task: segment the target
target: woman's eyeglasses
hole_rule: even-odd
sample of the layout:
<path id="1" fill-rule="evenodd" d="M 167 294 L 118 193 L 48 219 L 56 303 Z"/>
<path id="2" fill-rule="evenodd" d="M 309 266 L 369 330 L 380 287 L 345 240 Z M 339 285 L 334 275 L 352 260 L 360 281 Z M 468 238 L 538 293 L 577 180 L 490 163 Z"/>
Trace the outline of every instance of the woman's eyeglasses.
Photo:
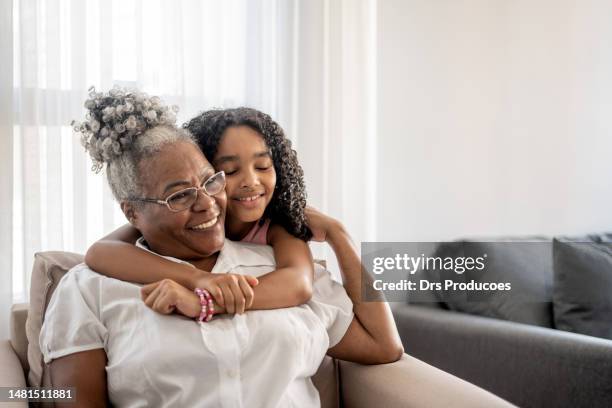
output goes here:
<path id="1" fill-rule="evenodd" d="M 133 201 L 154 203 L 167 206 L 168 209 L 172 212 L 179 212 L 190 208 L 196 201 L 198 197 L 198 192 L 201 190 L 210 197 L 220 193 L 225 187 L 225 175 L 224 171 L 220 171 L 204 181 L 201 187 L 192 187 L 181 190 L 174 193 L 169 196 L 164 200 L 149 198 L 133 198 L 128 201 Z"/>

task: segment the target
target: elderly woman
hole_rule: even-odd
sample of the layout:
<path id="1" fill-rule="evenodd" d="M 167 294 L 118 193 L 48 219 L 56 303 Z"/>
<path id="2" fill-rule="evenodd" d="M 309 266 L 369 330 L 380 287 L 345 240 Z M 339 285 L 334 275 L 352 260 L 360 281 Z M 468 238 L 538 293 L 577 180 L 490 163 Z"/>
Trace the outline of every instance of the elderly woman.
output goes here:
<path id="1" fill-rule="evenodd" d="M 318 394 L 310 379 L 326 355 L 363 363 L 381 363 L 398 360 L 403 351 L 388 305 L 383 302 L 360 302 L 361 267 L 357 253 L 341 225 L 319 213 L 311 211 L 311 227 L 316 237 L 331 244 L 338 257 L 344 277 L 344 288 L 332 280 L 323 268 L 316 266 L 312 300 L 299 307 L 227 315 L 216 305 L 217 313 L 211 321 L 203 323 L 199 317 L 204 308 L 201 296 L 168 279 L 146 287 L 102 276 L 82 264 L 67 273 L 52 297 L 41 333 L 40 344 L 55 387 L 75 386 L 79 406 L 104 406 L 109 402 L 117 406 L 229 406 L 233 407 L 320 406 Z M 88 106 L 91 120 L 78 128 L 86 134 L 86 146 L 98 167 L 105 163 L 109 184 L 126 217 L 143 235 L 138 245 L 160 256 L 217 274 L 236 288 L 254 284 L 246 275 L 260 276 L 274 270 L 274 256 L 269 246 L 235 243 L 224 238 L 224 222 L 226 203 L 223 173 L 216 173 L 187 132 L 174 126 L 174 114 L 155 98 L 115 91 L 100 99 L 102 106 Z M 112 123 L 118 106 L 132 114 L 125 122 Z M 141 288 L 146 299 L 146 304 L 141 298 Z"/>

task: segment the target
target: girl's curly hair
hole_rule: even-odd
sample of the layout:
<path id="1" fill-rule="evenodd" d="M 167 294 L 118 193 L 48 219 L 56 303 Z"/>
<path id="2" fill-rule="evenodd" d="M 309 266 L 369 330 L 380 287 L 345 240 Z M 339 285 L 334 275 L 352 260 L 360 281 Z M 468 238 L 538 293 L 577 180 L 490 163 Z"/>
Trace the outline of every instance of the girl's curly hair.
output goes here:
<path id="1" fill-rule="evenodd" d="M 248 126 L 261 134 L 271 152 L 277 179 L 275 191 L 262 219 L 268 218 L 286 229 L 289 233 L 307 242 L 312 237 L 312 233 L 307 224 L 304 210 L 306 205 L 306 194 L 303 171 L 298 162 L 296 151 L 291 148 L 291 141 L 286 138 L 283 129 L 268 115 L 255 109 L 244 107 L 239 108 L 210 110 L 202 113 L 183 125 L 195 138 L 206 157 L 212 162 L 216 154 L 222 136 L 226 129 L 236 126 Z"/>

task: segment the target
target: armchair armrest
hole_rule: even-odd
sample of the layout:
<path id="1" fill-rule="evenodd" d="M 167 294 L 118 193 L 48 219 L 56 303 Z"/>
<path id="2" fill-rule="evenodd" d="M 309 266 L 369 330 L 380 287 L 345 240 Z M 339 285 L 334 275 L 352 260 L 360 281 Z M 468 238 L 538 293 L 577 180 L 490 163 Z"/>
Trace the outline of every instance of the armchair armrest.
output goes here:
<path id="1" fill-rule="evenodd" d="M 498 407 L 512 407 L 513 405 L 478 387 L 405 354 L 399 361 L 389 364 L 368 366 L 339 360 L 342 398 L 345 407 L 354 408 L 361 408 L 377 406 L 404 408 L 419 407 L 485 407 L 489 408 Z"/>
<path id="2" fill-rule="evenodd" d="M 23 369 L 16 354 L 8 340 L 0 340 L 0 387 L 26 387 L 26 380 L 23 371 Z M 2 403 L 2 406 L 11 407 L 18 407 L 27 408 L 27 402 L 16 402 L 14 403 Z"/>
<path id="3" fill-rule="evenodd" d="M 26 321 L 28 317 L 29 305 L 28 303 L 12 304 L 11 311 L 11 334 L 10 343 L 18 357 L 25 373 L 29 372 L 28 355 L 28 341 L 26 333 Z"/>

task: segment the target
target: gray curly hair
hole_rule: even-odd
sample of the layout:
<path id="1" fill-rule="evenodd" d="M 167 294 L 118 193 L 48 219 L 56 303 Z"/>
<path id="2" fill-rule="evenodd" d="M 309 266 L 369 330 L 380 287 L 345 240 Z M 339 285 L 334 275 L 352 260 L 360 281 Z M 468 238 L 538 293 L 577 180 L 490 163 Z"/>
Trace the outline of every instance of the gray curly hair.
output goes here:
<path id="1" fill-rule="evenodd" d="M 166 125 L 160 125 L 146 131 L 139 137 L 135 141 L 131 148 L 118 157 L 107 163 L 106 168 L 107 179 L 112 192 L 116 200 L 120 202 L 140 197 L 144 194 L 141 179 L 141 174 L 139 170 L 139 163 L 145 159 L 150 158 L 160 151 L 164 146 L 178 142 L 185 141 L 196 145 L 195 141 L 190 133 L 182 129 Z"/>
<path id="2" fill-rule="evenodd" d="M 175 126 L 177 107 L 164 105 L 158 97 L 136 91 L 115 87 L 107 93 L 96 92 L 92 86 L 89 91 L 89 96 L 84 105 L 88 111 L 85 122 L 71 122 L 75 133 L 80 134 L 82 144 L 90 155 L 93 163 L 92 170 L 98 172 L 105 166 L 108 182 L 115 199 L 120 202 L 142 196 L 143 190 L 139 165 L 142 160 L 152 157 L 166 145 L 183 141 L 197 145 L 192 135 L 184 129 Z"/>

